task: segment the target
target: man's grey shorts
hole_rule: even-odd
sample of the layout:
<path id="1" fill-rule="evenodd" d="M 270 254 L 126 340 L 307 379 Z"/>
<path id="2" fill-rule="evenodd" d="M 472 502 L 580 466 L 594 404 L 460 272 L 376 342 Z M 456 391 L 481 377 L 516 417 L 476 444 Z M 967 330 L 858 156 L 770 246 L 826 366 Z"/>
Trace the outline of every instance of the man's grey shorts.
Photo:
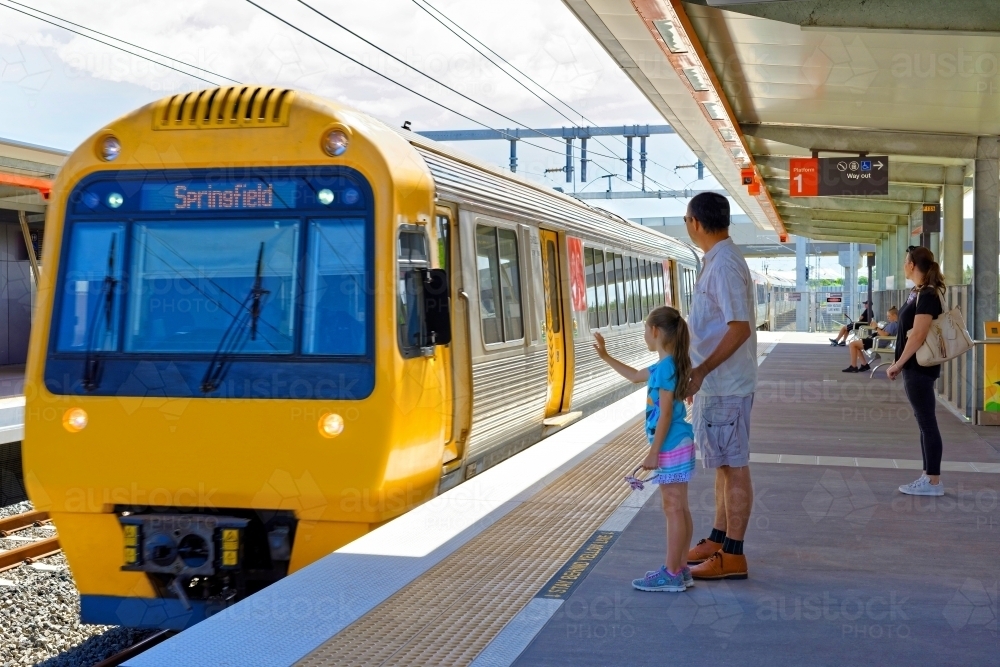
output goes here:
<path id="1" fill-rule="evenodd" d="M 692 416 L 695 439 L 702 456 L 704 468 L 717 468 L 721 466 L 741 467 L 749 465 L 749 450 L 750 418 L 753 401 L 753 394 L 746 396 L 707 396 L 698 393 L 694 398 Z"/>

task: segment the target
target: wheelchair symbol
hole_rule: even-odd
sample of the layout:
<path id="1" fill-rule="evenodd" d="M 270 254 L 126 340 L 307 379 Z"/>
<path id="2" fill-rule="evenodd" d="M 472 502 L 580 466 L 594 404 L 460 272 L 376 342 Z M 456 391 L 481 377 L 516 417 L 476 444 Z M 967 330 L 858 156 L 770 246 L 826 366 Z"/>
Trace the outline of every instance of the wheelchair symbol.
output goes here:
<path id="1" fill-rule="evenodd" d="M 870 171 L 872 166 L 872 164 L 870 160 L 865 160 L 861 161 L 861 170 L 864 171 Z"/>

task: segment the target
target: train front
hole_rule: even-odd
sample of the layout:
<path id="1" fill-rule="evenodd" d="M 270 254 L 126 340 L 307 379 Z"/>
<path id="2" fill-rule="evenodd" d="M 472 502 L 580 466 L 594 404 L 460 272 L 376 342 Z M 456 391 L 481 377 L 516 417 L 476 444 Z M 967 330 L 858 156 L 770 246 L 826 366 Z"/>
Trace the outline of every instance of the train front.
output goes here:
<path id="1" fill-rule="evenodd" d="M 434 281 L 433 184 L 424 162 L 398 134 L 361 114 L 290 90 L 234 86 L 171 97 L 124 116 L 90 138 L 72 155 L 59 175 L 46 223 L 43 269 L 28 365 L 24 473 L 35 508 L 50 511 L 80 593 L 85 623 L 184 628 L 328 553 L 434 494 L 441 470 L 448 384 L 443 349 L 427 336 L 422 286 Z M 401 229 L 407 231 L 424 262 L 402 273 L 395 253 Z M 420 353 L 400 353 L 404 338 Z"/>

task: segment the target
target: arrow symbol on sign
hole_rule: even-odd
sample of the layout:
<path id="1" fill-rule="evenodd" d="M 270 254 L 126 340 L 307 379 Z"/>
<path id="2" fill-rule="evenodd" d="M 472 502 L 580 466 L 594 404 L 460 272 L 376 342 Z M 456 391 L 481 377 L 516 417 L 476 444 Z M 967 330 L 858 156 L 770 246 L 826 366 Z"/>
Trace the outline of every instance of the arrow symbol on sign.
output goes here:
<path id="1" fill-rule="evenodd" d="M 884 166 L 884 164 L 880 161 L 875 163 L 874 162 L 874 166 L 878 169 L 881 170 Z"/>

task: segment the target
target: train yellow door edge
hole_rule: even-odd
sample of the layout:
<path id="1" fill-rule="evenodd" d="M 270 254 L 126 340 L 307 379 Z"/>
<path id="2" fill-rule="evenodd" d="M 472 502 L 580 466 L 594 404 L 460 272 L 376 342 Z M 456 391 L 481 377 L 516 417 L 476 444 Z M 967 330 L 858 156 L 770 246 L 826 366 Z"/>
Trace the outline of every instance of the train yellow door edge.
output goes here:
<path id="1" fill-rule="evenodd" d="M 561 413 L 564 405 L 567 370 L 566 329 L 565 324 L 558 236 L 555 232 L 540 229 L 540 240 L 542 247 L 542 266 L 545 313 L 544 333 L 548 356 L 548 389 L 545 410 L 545 418 L 551 418 Z"/>

